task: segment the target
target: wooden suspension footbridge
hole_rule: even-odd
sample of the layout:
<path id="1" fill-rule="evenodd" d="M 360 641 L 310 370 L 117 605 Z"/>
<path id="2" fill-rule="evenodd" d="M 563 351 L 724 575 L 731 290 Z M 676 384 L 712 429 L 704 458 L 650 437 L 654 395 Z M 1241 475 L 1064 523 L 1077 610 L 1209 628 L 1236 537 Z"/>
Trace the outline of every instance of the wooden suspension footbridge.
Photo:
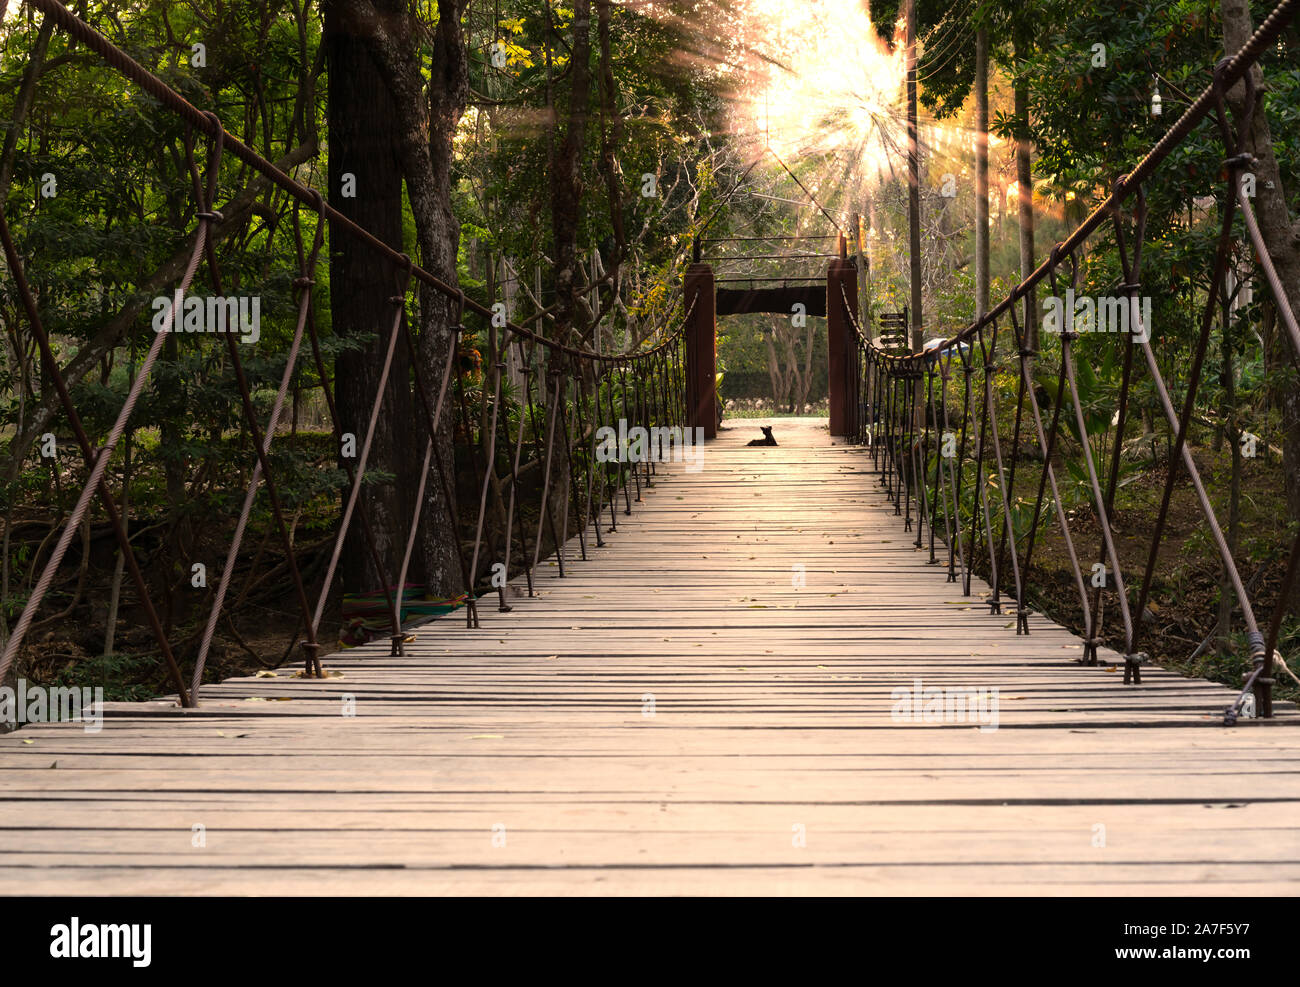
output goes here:
<path id="1" fill-rule="evenodd" d="M 1036 613 L 1028 637 L 983 605 L 987 584 L 964 598 L 902 530 L 863 449 L 830 439 L 825 421 L 776 420 L 777 448 L 746 448 L 757 428 L 727 427 L 705 450 L 699 472 L 665 467 L 616 535 L 559 579 L 556 566 L 541 567 L 534 599 L 514 580 L 509 614 L 485 608 L 475 633 L 445 619 L 420 626 L 404 657 L 392 658 L 385 642 L 326 657 L 333 678 L 239 678 L 206 688 L 201 708 L 181 711 L 173 701 L 108 705 L 101 733 L 72 724 L 37 724 L 0 739 L 0 893 L 13 894 L 945 894 L 1293 893 L 1300 884 L 1296 711 L 1278 703 L 1273 721 L 1219 728 L 1230 690 L 1151 667 L 1139 688 L 1120 687 L 1122 656 L 1103 650 L 1097 668 L 1078 665 L 1081 640 Z M 933 722 L 896 716 L 900 690 L 910 693 L 920 689 L 997 689 L 997 721 Z"/>
<path id="2" fill-rule="evenodd" d="M 1224 297 L 1238 219 L 1272 295 L 1281 343 L 1300 357 L 1300 330 L 1240 180 L 1257 164 L 1244 141 L 1260 93 L 1248 73 L 1300 6 L 1284 0 L 1108 196 L 1002 301 L 950 336 L 908 341 L 906 313 L 860 316 L 861 257 L 840 234 L 823 283 L 723 289 L 697 246 L 660 332 L 629 352 L 609 353 L 542 332 L 546 310 L 521 325 L 430 272 L 263 157 L 55 0 L 31 4 L 184 125 L 192 211 L 177 265 L 183 295 L 203 268 L 217 290 L 222 155 L 231 156 L 287 196 L 296 237 L 295 328 L 269 418 L 256 409 L 233 334 L 222 359 L 240 393 L 240 432 L 255 463 L 203 630 L 179 646 L 155 607 L 108 469 L 177 315 L 166 312 L 110 428 L 91 441 L 0 202 L 5 271 L 84 468 L 84 482 L 0 655 L 0 688 L 8 681 L 61 563 L 96 509 L 111 529 L 174 696 L 105 706 L 102 727 L 36 721 L 0 738 L 0 894 L 956 894 L 1295 893 L 1300 884 L 1298 712 L 1273 696 L 1281 626 L 1300 568 L 1299 534 L 1269 613 L 1259 613 L 1187 444 L 1215 313 Z M 1139 319 L 1147 182 L 1196 126 L 1218 124 L 1224 153 L 1216 260 L 1175 402 L 1144 324 L 1125 335 L 1108 464 L 1092 457 L 1071 330 L 1040 352 L 1025 330 L 1033 291 L 1071 277 L 1087 239 L 1105 226 L 1119 247 L 1123 295 Z M 1150 662 L 1143 625 L 1175 489 L 1191 493 L 1240 611 L 1249 670 L 1237 690 L 1177 675 Z M 750 447 L 757 429 L 719 423 L 715 370 L 717 316 L 785 310 L 827 319 L 829 419 L 772 421 L 778 445 Z M 205 684 L 205 663 L 253 507 L 263 494 L 299 614 L 294 666 Z M 346 478 L 329 562 L 319 580 L 302 572 L 270 456 L 296 367 L 311 352 Z M 374 286 L 382 363 L 368 419 L 340 420 L 313 318 L 325 228 L 372 252 L 396 282 Z M 1140 378 L 1172 440 L 1146 567 L 1123 566 L 1113 527 L 1123 434 Z M 365 482 L 372 435 L 390 390 L 408 401 L 415 492 L 394 573 L 379 565 Z M 389 640 L 329 654 L 322 625 L 345 546 L 373 555 L 392 617 Z M 401 603 L 416 543 L 433 511 L 457 557 L 466 616 L 413 625 Z M 1079 598 L 1081 638 L 1033 610 L 1035 539 L 1056 525 Z M 694 463 L 601 460 L 598 435 L 630 427 L 700 434 Z M 1084 501 L 1098 528 L 1086 547 L 1057 487 L 1064 414 L 1077 416 Z M 475 382 L 458 370 L 458 346 L 477 319 L 486 358 Z M 469 470 L 476 515 L 459 513 L 456 469 Z M 495 609 L 483 589 L 494 564 L 504 569 Z M 508 507 L 499 526 L 485 523 L 491 491 Z M 1227 116 L 1225 93 L 1243 89 L 1243 119 Z M 299 213 L 313 214 L 316 235 L 303 239 Z M 429 317 L 416 340 L 408 309 Z"/>

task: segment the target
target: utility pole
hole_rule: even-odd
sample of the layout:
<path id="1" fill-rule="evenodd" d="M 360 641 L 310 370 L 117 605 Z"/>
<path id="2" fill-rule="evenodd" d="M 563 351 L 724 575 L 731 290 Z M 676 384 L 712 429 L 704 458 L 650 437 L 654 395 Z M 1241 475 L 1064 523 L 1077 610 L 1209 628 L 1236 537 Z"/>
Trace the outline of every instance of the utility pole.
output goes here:
<path id="1" fill-rule="evenodd" d="M 908 206 L 912 343 L 913 351 L 919 351 L 923 345 L 923 322 L 921 268 L 918 121 L 915 31 L 915 0 L 905 0 L 905 19 L 908 171 L 909 193 Z"/>
<path id="2" fill-rule="evenodd" d="M 862 214 L 856 212 L 853 216 L 853 227 L 857 258 L 857 272 L 859 324 L 869 339 L 871 335 L 868 305 L 869 297 L 868 284 L 870 276 L 870 261 L 864 229 Z"/>

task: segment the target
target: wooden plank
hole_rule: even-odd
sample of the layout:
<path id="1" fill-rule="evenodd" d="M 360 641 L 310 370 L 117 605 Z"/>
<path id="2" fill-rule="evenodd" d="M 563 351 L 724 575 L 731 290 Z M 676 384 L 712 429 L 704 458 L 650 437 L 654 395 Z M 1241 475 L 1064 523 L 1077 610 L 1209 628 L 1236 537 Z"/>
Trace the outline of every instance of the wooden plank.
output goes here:
<path id="1" fill-rule="evenodd" d="M 575 539 L 566 548 L 566 578 L 551 561 L 536 572 L 537 596 L 512 579 L 510 614 L 484 601 L 479 631 L 450 618 L 420 626 L 404 657 L 392 658 L 385 643 L 327 656 L 336 678 L 250 677 L 204 687 L 202 709 L 181 711 L 168 701 L 108 704 L 99 733 L 71 724 L 34 724 L 0 742 L 0 893 L 97 894 L 253 893 L 460 894 L 1295 894 L 1300 888 L 1300 756 L 1295 709 L 1280 703 L 1277 720 L 1219 727 L 1230 690 L 1152 667 L 1140 687 L 1123 687 L 1112 651 L 1096 669 L 1077 665 L 1082 642 L 1038 613 L 1020 638 L 1010 617 L 988 613 L 989 587 L 975 579 L 970 598 L 947 580 L 943 545 L 935 566 L 894 514 L 863 451 L 831 442 L 822 425 L 776 420 L 777 448 L 745 448 L 758 429 L 736 423 L 705 448 L 701 472 L 661 466 L 639 503 L 583 562 Z M 998 723 L 899 721 L 895 695 L 920 679 L 924 688 L 998 688 Z"/>

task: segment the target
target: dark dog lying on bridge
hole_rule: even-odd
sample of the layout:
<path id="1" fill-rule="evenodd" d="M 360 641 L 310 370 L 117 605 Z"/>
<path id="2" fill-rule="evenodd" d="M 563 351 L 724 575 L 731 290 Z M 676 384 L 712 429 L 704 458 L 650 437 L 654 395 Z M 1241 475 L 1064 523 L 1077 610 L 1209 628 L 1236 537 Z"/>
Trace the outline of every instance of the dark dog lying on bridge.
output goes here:
<path id="1" fill-rule="evenodd" d="M 776 446 L 778 445 L 772 433 L 772 427 L 768 426 L 760 426 L 762 432 L 765 438 L 752 440 L 746 445 L 751 446 Z"/>

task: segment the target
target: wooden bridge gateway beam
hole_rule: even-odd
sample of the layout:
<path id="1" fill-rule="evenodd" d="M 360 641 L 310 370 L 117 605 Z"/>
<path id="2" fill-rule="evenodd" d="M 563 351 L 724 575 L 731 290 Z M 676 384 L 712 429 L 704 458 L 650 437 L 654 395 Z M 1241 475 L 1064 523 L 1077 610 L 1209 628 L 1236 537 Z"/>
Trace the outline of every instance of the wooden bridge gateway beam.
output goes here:
<path id="1" fill-rule="evenodd" d="M 713 270 L 709 264 L 695 263 L 689 266 L 684 277 L 683 305 L 689 316 L 686 326 L 686 369 L 687 427 L 702 427 L 705 439 L 717 438 L 716 373 L 716 302 Z"/>
<path id="2" fill-rule="evenodd" d="M 857 317 L 857 288 L 856 265 L 846 255 L 846 241 L 840 237 L 840 256 L 830 262 L 827 278 L 828 383 L 829 423 L 830 435 L 840 436 L 850 434 L 857 386 L 853 365 L 852 323 Z"/>

